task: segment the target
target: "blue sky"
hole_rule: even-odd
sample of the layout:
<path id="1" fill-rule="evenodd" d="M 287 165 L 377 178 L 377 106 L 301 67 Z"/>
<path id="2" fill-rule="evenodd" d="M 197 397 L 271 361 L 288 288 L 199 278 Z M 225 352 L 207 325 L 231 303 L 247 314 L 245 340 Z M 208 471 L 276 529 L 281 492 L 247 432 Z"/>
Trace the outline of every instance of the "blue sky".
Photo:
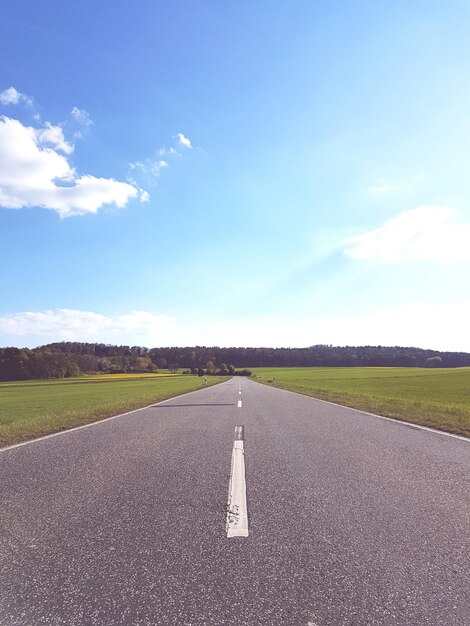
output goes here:
<path id="1" fill-rule="evenodd" d="M 33 3 L 19 0 L 6 3 L 0 24 L 0 345 L 33 346 L 62 339 L 145 345 L 239 345 L 306 346 L 321 343 L 340 345 L 408 345 L 447 350 L 470 350 L 470 288 L 470 80 L 470 6 L 467 1 L 437 2 L 292 2 L 140 1 Z"/>

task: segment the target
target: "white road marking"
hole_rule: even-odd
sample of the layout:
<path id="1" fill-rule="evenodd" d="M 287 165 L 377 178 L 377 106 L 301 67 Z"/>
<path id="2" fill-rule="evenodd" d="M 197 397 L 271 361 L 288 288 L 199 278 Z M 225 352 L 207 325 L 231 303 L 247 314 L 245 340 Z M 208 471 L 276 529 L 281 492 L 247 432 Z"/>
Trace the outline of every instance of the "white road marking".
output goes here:
<path id="1" fill-rule="evenodd" d="M 238 401 L 238 408 L 242 408 L 242 401 L 240 398 Z"/>
<path id="2" fill-rule="evenodd" d="M 92 422 L 65 430 L 53 433 L 15 444 L 12 444 L 4 447 L 0 447 L 0 453 L 17 448 L 23 447 L 32 444 L 36 443 L 56 437 L 66 435 L 75 431 L 97 426 L 106 422 L 130 415 L 171 401 L 194 393 L 198 393 L 204 391 L 204 388 L 194 390 L 168 398 L 159 402 L 154 402 L 146 406 Z"/>
<path id="3" fill-rule="evenodd" d="M 237 426 L 235 429 L 235 439 L 233 445 L 231 463 L 231 472 L 227 508 L 226 529 L 227 537 L 248 537 L 248 523 L 246 493 L 246 487 L 243 432 L 243 426 Z"/>
<path id="4" fill-rule="evenodd" d="M 239 395 L 241 395 L 241 390 L 239 390 Z"/>
<path id="5" fill-rule="evenodd" d="M 429 432 L 438 435 L 449 437 L 463 441 L 470 445 L 470 438 L 468 437 L 440 430 L 399 419 L 384 416 L 363 410 L 351 407 L 330 401 L 325 400 L 294 391 L 286 390 L 279 390 L 282 391 L 286 391 L 305 398 L 309 398 L 315 401 L 335 406 L 365 415 L 387 421 L 395 423 L 399 425 Z"/>

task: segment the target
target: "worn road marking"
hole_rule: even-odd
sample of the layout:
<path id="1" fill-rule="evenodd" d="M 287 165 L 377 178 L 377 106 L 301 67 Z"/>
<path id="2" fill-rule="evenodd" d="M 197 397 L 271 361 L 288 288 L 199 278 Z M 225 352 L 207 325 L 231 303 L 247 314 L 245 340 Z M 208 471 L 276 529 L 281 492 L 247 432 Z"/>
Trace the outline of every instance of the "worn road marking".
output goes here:
<path id="1" fill-rule="evenodd" d="M 244 456 L 244 426 L 236 426 L 232 452 L 230 481 L 227 508 L 226 527 L 227 537 L 248 537 L 248 523 L 246 493 L 245 463 Z"/>
<path id="2" fill-rule="evenodd" d="M 242 401 L 240 398 L 238 401 L 238 408 L 242 408 Z"/>

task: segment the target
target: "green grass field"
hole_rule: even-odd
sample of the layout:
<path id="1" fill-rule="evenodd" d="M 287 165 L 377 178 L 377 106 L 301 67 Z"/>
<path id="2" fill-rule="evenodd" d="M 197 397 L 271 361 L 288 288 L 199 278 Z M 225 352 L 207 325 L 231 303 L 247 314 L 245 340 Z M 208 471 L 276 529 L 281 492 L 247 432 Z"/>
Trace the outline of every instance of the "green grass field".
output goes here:
<path id="1" fill-rule="evenodd" d="M 470 437 L 470 368 L 442 369 L 398 368 L 361 368 L 252 368 L 259 381 L 270 384 L 274 376 L 276 386 L 340 404 Z"/>
<path id="2" fill-rule="evenodd" d="M 383 415 L 440 429 L 470 437 L 470 368 L 446 369 L 384 368 L 253 368 L 256 379 L 267 384 L 275 377 L 277 386 L 304 394 Z M 5 445 L 72 427 L 147 405 L 173 396 L 200 388 L 202 384 L 200 377 L 189 375 L 150 374 L 132 375 L 117 374 L 65 379 L 0 383 L 0 445 Z M 219 377 L 208 377 L 208 384 L 214 384 L 226 379 Z"/>
<path id="3" fill-rule="evenodd" d="M 193 375 L 170 375 L 160 374 L 126 375 L 118 374 L 54 380 L 42 380 L 0 383 L 0 447 L 5 445 L 80 425 L 160 401 L 180 394 L 202 388 L 201 378 Z M 206 378 L 209 386 L 227 379 L 220 377 L 211 376 Z"/>

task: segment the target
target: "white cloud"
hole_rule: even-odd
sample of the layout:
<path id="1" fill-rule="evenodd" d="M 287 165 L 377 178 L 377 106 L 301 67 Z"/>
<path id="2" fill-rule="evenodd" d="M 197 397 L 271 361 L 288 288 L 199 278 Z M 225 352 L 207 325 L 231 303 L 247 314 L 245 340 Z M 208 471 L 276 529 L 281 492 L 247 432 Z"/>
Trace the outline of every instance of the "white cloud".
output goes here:
<path id="1" fill-rule="evenodd" d="M 169 167 L 167 162 L 163 160 L 160 160 L 158 161 L 153 162 L 152 167 L 152 172 L 155 176 L 159 176 L 162 169 Z"/>
<path id="2" fill-rule="evenodd" d="M 78 122 L 86 126 L 89 126 L 93 124 L 93 122 L 88 112 L 84 109 L 80 109 L 74 106 L 70 113 L 73 118 Z"/>
<path id="3" fill-rule="evenodd" d="M 470 223 L 458 223 L 459 212 L 445 206 L 423 205 L 411 210 L 404 211 L 381 227 L 349 239 L 344 250 L 344 255 L 353 258 L 361 260 L 378 260 L 382 262 L 421 261 L 450 262 L 463 262 L 470 261 Z"/>
<path id="4" fill-rule="evenodd" d="M 36 136 L 39 144 L 43 144 L 44 143 L 52 145 L 56 149 L 68 154 L 72 153 L 74 149 L 73 145 L 65 140 L 62 128 L 59 126 L 54 126 L 49 122 L 45 122 L 45 128 L 36 130 Z"/>
<path id="5" fill-rule="evenodd" d="M 142 161 L 137 161 L 129 163 L 130 175 L 128 181 L 137 186 L 139 183 L 145 186 L 150 185 L 155 185 L 163 169 L 169 168 L 169 162 L 161 158 L 149 158 Z M 158 157 L 164 156 L 168 157 L 181 156 L 172 148 L 169 149 L 164 147 L 156 151 Z M 142 201 L 147 201 L 150 197 L 146 191 L 142 196 L 146 199 Z"/>
<path id="6" fill-rule="evenodd" d="M 17 104 L 22 102 L 29 106 L 33 105 L 32 104 L 32 99 L 28 96 L 19 92 L 15 88 L 11 86 L 0 93 L 0 103 L 4 105 Z"/>
<path id="7" fill-rule="evenodd" d="M 169 156 L 167 155 L 179 156 L 179 154 L 176 149 L 172 147 L 168 148 L 167 147 L 163 147 L 156 151 L 159 156 Z"/>
<path id="8" fill-rule="evenodd" d="M 451 351 L 470 351 L 470 337 L 468 333 L 468 320 L 470 316 L 470 300 L 441 304 L 422 302 L 411 303 L 401 306 L 375 309 L 369 312 L 353 316 L 343 315 L 313 318 L 268 316 L 240 318 L 224 321 L 214 321 L 201 323 L 190 336 L 191 342 L 186 345 L 250 346 L 299 347 L 320 344 L 345 345 L 356 346 L 363 345 L 408 346 Z"/>
<path id="9" fill-rule="evenodd" d="M 96 212 L 103 206 L 113 204 L 121 209 L 132 198 L 137 197 L 139 190 L 133 185 L 108 178 L 98 178 L 91 175 L 78 176 L 66 157 L 57 150 L 70 154 L 73 149 L 72 145 L 65 141 L 61 127 L 49 125 L 41 129 L 24 126 L 20 121 L 3 116 L 0 120 L 0 207 L 15 209 L 38 206 L 56 211 L 62 218 Z M 51 144 L 55 149 L 42 145 L 45 143 Z"/>
<path id="10" fill-rule="evenodd" d="M 16 104 L 20 102 L 21 98 L 21 94 L 13 87 L 9 87 L 11 88 L 6 89 L 0 93 L 0 103 L 5 105 L 10 104 Z"/>
<path id="11" fill-rule="evenodd" d="M 161 170 L 168 167 L 168 163 L 163 160 L 158 160 L 154 161 L 149 159 L 143 162 L 139 161 L 129 164 L 129 168 L 134 171 L 138 171 L 151 178 L 156 178 L 160 176 Z"/>
<path id="12" fill-rule="evenodd" d="M 379 308 L 358 316 L 330 318 L 316 321 L 311 325 L 310 336 L 315 335 L 312 344 L 321 343 L 340 345 L 368 345 L 409 346 L 442 350 L 459 351 L 470 351 L 470 339 L 467 331 L 470 312 L 470 301 L 439 303 L 414 302 L 395 307 Z"/>
<path id="13" fill-rule="evenodd" d="M 180 157 L 183 154 L 173 147 L 163 146 L 156 151 L 156 158 L 150 158 L 129 163 L 129 168 L 130 172 L 129 181 L 133 184 L 138 185 L 137 179 L 141 185 L 155 185 L 161 174 L 162 170 L 168 168 L 172 159 Z M 175 136 L 178 140 L 178 144 L 187 148 L 192 148 L 191 141 L 180 132 Z M 149 194 L 143 195 L 147 198 Z"/>
<path id="14" fill-rule="evenodd" d="M 74 136 L 78 138 L 82 137 L 90 127 L 94 123 L 90 116 L 88 112 L 84 109 L 80 109 L 74 106 L 70 113 L 70 114 L 73 119 L 78 127 L 78 129 L 74 132 Z"/>
<path id="15" fill-rule="evenodd" d="M 27 339 L 35 336 L 36 342 L 47 341 L 67 340 L 84 341 L 102 341 L 134 344 L 139 343 L 157 343 L 161 345 L 168 340 L 178 341 L 183 340 L 188 327 L 177 326 L 173 317 L 165 315 L 158 315 L 144 311 L 133 311 L 124 315 L 106 316 L 95 312 L 72 309 L 57 309 L 38 312 L 22 312 L 0 317 L 0 335 Z"/>
<path id="16" fill-rule="evenodd" d="M 192 145 L 190 139 L 186 137 L 183 133 L 178 133 L 177 136 L 179 145 L 181 145 L 185 147 L 186 148 L 192 148 Z"/>
<path id="17" fill-rule="evenodd" d="M 37 312 L 22 312 L 0 317 L 0 345 L 31 345 L 60 340 L 95 341 L 133 345 L 137 344 L 149 347 L 169 345 L 217 345 L 222 347 L 241 346 L 303 347 L 316 344 L 355 345 L 411 346 L 449 351 L 470 351 L 470 338 L 467 331 L 470 314 L 470 300 L 441 304 L 420 302 L 389 308 L 378 309 L 359 315 L 322 318 L 256 317 L 239 318 L 221 321 L 204 319 L 198 323 L 185 324 L 171 316 L 144 311 L 132 311 L 124 315 L 107 316 L 95 312 L 72 309 L 60 309 Z"/>

